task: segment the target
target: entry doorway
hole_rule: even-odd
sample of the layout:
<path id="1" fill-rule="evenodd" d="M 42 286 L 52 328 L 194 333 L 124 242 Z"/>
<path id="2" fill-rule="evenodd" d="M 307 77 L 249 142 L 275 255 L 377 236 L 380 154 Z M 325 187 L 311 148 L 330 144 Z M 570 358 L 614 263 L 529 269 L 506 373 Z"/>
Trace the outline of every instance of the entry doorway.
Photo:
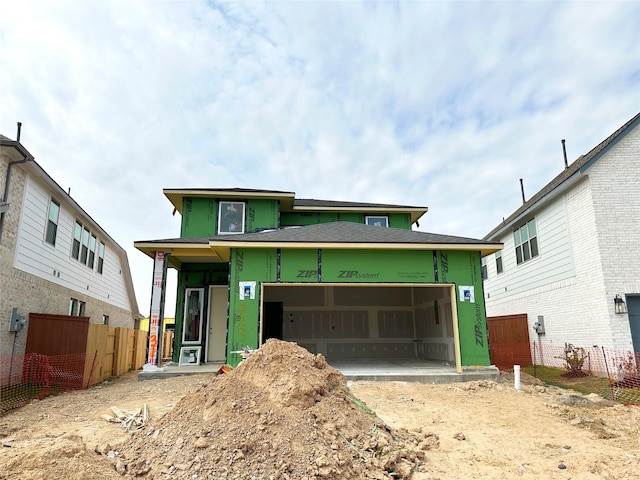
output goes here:
<path id="1" fill-rule="evenodd" d="M 207 351 L 206 362 L 224 362 L 226 357 L 227 323 L 228 299 L 228 290 L 227 286 L 209 286 L 209 293 L 208 323 L 207 346 Z"/>

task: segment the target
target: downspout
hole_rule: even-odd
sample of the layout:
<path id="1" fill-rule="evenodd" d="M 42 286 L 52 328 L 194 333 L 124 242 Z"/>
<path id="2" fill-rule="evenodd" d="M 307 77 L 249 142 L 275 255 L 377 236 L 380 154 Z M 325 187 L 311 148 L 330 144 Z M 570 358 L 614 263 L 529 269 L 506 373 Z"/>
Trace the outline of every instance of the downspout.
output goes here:
<path id="1" fill-rule="evenodd" d="M 11 175 L 12 169 L 14 165 L 25 163 L 34 159 L 26 150 L 17 148 L 17 146 L 21 146 L 19 142 L 20 140 L 21 122 L 18 122 L 17 140 L 14 143 L 17 145 L 12 145 L 19 151 L 24 150 L 24 154 L 22 151 L 23 159 L 21 160 L 13 161 L 8 164 L 3 198 L 2 199 L 1 205 L 7 205 L 10 185 Z M 2 239 L 3 228 L 5 213 L 3 210 L 0 214 L 0 243 Z"/>

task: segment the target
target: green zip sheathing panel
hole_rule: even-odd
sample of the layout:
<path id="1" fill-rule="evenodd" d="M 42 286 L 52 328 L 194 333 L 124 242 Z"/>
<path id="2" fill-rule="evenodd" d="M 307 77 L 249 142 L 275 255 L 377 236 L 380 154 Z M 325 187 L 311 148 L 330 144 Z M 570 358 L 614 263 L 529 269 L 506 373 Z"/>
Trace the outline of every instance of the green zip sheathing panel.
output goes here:
<path id="1" fill-rule="evenodd" d="M 277 200 L 259 199 L 251 199 L 246 202 L 245 223 L 245 232 L 249 233 L 258 230 L 278 228 L 278 220 L 279 204 Z"/>
<path id="2" fill-rule="evenodd" d="M 389 222 L 389 227 L 394 228 L 406 229 L 411 230 L 411 218 L 409 214 L 395 213 L 388 214 Z"/>
<path id="3" fill-rule="evenodd" d="M 217 231 L 218 200 L 213 198 L 185 197 L 183 201 L 183 206 L 181 232 L 181 238 L 215 236 Z M 245 232 L 252 232 L 258 230 L 277 228 L 279 204 L 276 200 L 253 199 L 245 202 Z M 231 201 L 244 202 L 240 199 Z"/>
<path id="4" fill-rule="evenodd" d="M 185 197 L 183 201 L 181 231 L 181 238 L 198 237 L 213 236 L 216 234 L 217 222 L 217 201 L 211 198 Z"/>
<path id="5" fill-rule="evenodd" d="M 486 325 L 486 317 L 481 270 L 480 253 L 476 251 L 472 252 L 460 251 L 437 251 L 438 283 L 455 283 L 457 304 L 461 359 L 462 366 L 486 366 L 490 364 Z M 473 299 L 461 300 L 460 287 L 473 287 Z"/>
<path id="6" fill-rule="evenodd" d="M 281 212 L 280 227 L 293 226 L 301 226 L 318 224 L 341 221 L 365 224 L 365 216 L 387 216 L 389 220 L 389 226 L 394 228 L 407 229 L 411 229 L 411 218 L 410 214 L 400 213 L 384 213 L 386 212 L 374 213 L 340 212 Z"/>
<path id="7" fill-rule="evenodd" d="M 322 282 L 379 283 L 402 283 L 421 282 L 430 283 L 435 281 L 432 251 L 377 250 L 332 250 L 326 249 L 322 251 L 321 274 Z"/>
<path id="8" fill-rule="evenodd" d="M 280 252 L 280 282 L 306 282 L 315 283 L 319 281 L 318 268 L 318 250 L 309 250 L 287 249 Z"/>
<path id="9" fill-rule="evenodd" d="M 241 360 L 240 354 L 231 352 L 241 351 L 243 347 L 258 348 L 259 337 L 260 286 L 262 282 L 275 282 L 277 277 L 277 253 L 275 249 L 234 249 L 232 252 L 230 282 L 229 315 L 227 350 L 227 363 L 235 367 Z M 243 291 L 241 296 L 240 282 L 255 282 L 252 298 Z"/>

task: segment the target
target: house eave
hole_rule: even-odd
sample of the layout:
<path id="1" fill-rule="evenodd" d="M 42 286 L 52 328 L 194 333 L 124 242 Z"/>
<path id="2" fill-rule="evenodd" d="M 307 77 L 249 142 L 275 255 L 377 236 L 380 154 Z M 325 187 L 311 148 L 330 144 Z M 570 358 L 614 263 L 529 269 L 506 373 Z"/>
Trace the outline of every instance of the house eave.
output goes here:
<path id="1" fill-rule="evenodd" d="M 578 171 L 549 193 L 537 201 L 521 212 L 518 216 L 503 224 L 501 227 L 485 237 L 484 240 L 491 241 L 496 241 L 503 237 L 507 232 L 511 232 L 515 226 L 532 217 L 536 213 L 552 202 L 556 200 L 559 196 L 563 194 L 585 179 L 588 175 L 580 171 Z"/>

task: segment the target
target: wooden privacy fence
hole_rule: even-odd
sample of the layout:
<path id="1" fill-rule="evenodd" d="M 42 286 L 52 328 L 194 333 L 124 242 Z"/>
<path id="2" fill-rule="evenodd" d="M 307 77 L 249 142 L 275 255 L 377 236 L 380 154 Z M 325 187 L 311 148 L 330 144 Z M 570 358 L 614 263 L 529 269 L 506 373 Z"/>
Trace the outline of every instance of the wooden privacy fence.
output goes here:
<path id="1" fill-rule="evenodd" d="M 35 354 L 49 356 L 77 354 L 86 354 L 83 387 L 85 388 L 112 376 L 118 376 L 128 371 L 141 368 L 145 364 L 148 332 L 125 328 L 90 323 L 90 317 L 84 317 L 38 313 L 30 313 L 25 354 Z"/>
<path id="2" fill-rule="evenodd" d="M 488 334 L 491 363 L 495 365 L 499 368 L 513 368 L 514 363 L 523 366 L 527 366 L 532 364 L 527 314 L 518 314 L 514 315 L 487 317 Z"/>
<path id="3" fill-rule="evenodd" d="M 90 324 L 87 336 L 86 351 L 87 355 L 85 369 L 85 378 L 88 383 L 92 369 L 93 373 L 90 381 L 87 385 L 98 383 L 109 377 L 118 376 L 130 370 L 140 369 L 146 361 L 146 349 L 148 332 L 144 331 L 94 324 Z"/>

